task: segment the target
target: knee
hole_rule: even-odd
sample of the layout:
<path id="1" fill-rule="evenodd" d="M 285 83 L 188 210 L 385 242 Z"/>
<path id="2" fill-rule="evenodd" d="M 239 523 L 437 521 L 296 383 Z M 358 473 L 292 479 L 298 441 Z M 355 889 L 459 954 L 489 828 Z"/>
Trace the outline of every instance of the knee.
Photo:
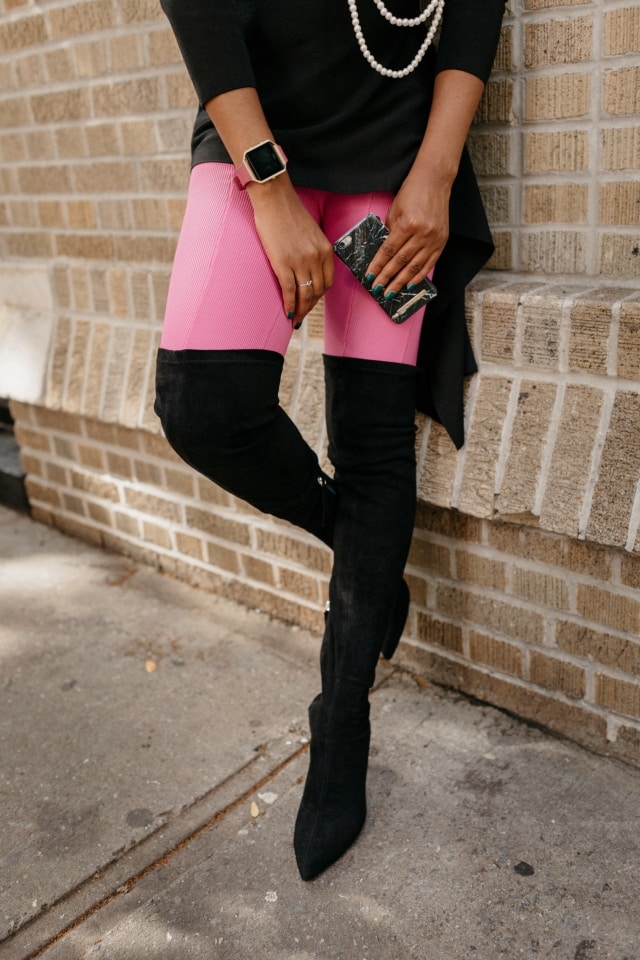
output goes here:
<path id="1" fill-rule="evenodd" d="M 278 414 L 278 390 L 281 366 L 260 365 L 261 370 L 241 359 L 236 362 L 225 356 L 214 360 L 175 361 L 159 357 L 156 372 L 156 396 L 154 408 L 169 443 L 182 459 L 201 470 L 203 459 L 207 464 L 209 473 L 215 461 L 222 463 L 268 431 Z"/>

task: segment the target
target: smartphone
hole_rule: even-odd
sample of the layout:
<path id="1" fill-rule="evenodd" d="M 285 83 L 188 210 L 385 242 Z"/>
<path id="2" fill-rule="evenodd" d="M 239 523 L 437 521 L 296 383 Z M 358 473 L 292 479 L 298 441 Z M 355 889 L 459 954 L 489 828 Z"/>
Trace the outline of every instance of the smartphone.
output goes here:
<path id="1" fill-rule="evenodd" d="M 389 230 L 375 213 L 370 213 L 335 242 L 334 247 L 335 253 L 353 273 L 356 278 L 374 298 L 395 323 L 401 323 L 407 320 L 411 315 L 424 306 L 437 295 L 436 286 L 427 278 L 421 281 L 410 291 L 405 287 L 392 298 L 386 301 L 384 297 L 384 290 L 375 295 L 365 282 L 367 269 L 378 249 L 389 234 Z"/>

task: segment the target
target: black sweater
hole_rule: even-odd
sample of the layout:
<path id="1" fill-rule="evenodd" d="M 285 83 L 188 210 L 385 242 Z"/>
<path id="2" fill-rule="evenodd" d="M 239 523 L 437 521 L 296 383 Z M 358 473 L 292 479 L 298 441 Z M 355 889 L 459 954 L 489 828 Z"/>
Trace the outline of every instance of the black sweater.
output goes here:
<path id="1" fill-rule="evenodd" d="M 256 87 L 273 134 L 288 155 L 291 179 L 297 185 L 350 193 L 398 189 L 410 168 L 423 136 L 431 101 L 435 74 L 445 69 L 459 69 L 488 80 L 497 45 L 506 0 L 446 0 L 437 50 L 431 47 L 418 69 L 403 79 L 384 78 L 372 69 L 359 53 L 346 0 L 160 0 L 175 33 L 201 105 L 221 93 L 242 87 Z M 439 297 L 430 305 L 424 327 L 419 364 L 424 375 L 420 385 L 419 407 L 444 423 L 458 447 L 462 442 L 462 377 L 475 369 L 463 316 L 464 287 L 493 251 L 491 240 L 470 163 L 465 153 L 452 194 L 450 240 L 435 269 Z M 386 68 L 401 69 L 411 61 L 425 34 L 425 28 L 403 29 L 392 26 L 377 11 L 372 0 L 357 0 L 363 34 L 372 53 Z M 192 144 L 193 163 L 231 160 L 205 111 L 201 108 L 196 119 Z M 419 11 L 419 0 L 389 0 L 387 5 L 397 17 L 414 17 Z"/>

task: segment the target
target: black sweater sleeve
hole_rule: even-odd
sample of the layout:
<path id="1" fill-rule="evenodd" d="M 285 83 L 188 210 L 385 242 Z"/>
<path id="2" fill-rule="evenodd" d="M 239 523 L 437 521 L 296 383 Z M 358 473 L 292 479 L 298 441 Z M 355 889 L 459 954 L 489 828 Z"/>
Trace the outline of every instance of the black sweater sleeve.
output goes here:
<path id="1" fill-rule="evenodd" d="M 210 99 L 229 90 L 256 86 L 254 75 L 244 35 L 241 7 L 237 0 L 160 0 L 162 8 L 170 22 L 201 105 Z"/>
<path id="2" fill-rule="evenodd" d="M 474 74 L 486 83 L 490 74 L 497 48 L 506 0 L 445 0 L 445 4 L 436 62 L 436 71 L 440 72 L 447 69 L 456 69 Z"/>

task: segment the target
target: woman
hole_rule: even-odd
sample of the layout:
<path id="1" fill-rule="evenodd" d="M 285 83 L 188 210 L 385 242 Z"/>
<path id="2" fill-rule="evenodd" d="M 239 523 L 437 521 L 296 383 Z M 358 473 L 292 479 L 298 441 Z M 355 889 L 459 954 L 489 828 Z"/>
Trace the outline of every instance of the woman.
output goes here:
<path id="1" fill-rule="evenodd" d="M 410 600 L 403 574 L 412 533 L 416 498 L 414 445 L 416 405 L 442 421 L 458 447 L 462 444 L 462 378 L 475 368 L 464 321 L 464 286 L 491 254 L 491 241 L 464 144 L 495 55 L 505 0 L 434 0 L 421 12 L 419 0 L 392 0 L 391 11 L 379 0 L 161 0 L 177 38 L 201 104 L 192 141 L 193 164 L 186 215 L 176 255 L 157 370 L 157 410 L 170 443 L 188 464 L 263 511 L 296 523 L 334 548 L 330 603 L 321 650 L 321 692 L 310 705 L 310 765 L 293 837 L 300 875 L 308 881 L 338 859 L 360 832 L 366 816 L 365 786 L 370 734 L 368 697 L 380 651 L 390 658 L 402 632 Z M 327 431 L 334 478 L 323 475 L 316 456 L 277 402 L 283 358 L 293 331 L 323 295 L 325 299 L 325 363 Z M 343 264 L 334 262 L 332 243 L 372 210 L 391 231 L 369 265 L 367 284 L 388 296 L 434 273 L 439 298 L 404 323 L 395 324 Z"/>

